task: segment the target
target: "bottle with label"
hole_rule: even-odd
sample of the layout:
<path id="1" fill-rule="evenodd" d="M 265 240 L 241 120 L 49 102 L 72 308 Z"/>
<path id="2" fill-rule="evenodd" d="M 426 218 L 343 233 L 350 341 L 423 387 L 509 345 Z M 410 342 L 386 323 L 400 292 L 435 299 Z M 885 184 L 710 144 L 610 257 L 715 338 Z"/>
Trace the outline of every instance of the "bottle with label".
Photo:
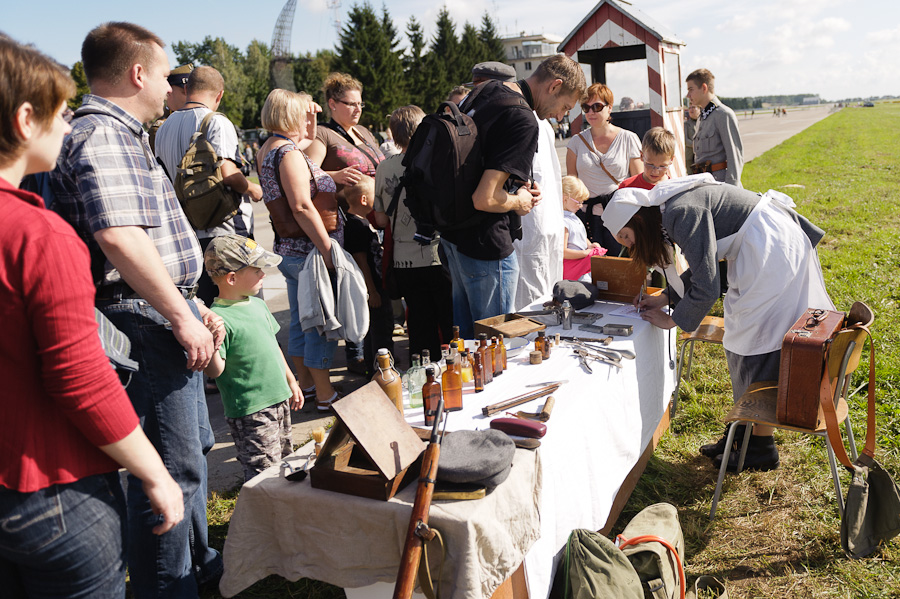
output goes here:
<path id="1" fill-rule="evenodd" d="M 441 389 L 441 384 L 435 380 L 436 372 L 440 370 L 436 364 L 429 364 L 426 368 L 426 381 L 422 388 L 422 393 L 424 405 L 425 425 L 429 427 L 433 426 L 435 420 L 438 404 L 442 396 Z"/>
<path id="2" fill-rule="evenodd" d="M 453 339 L 451 341 L 451 346 L 455 346 L 460 353 L 465 350 L 465 342 L 460 336 L 459 326 L 454 325 L 452 328 Z"/>
<path id="3" fill-rule="evenodd" d="M 545 335 L 545 331 L 538 331 L 538 337 L 541 341 L 540 349 L 542 353 L 542 358 L 545 360 L 549 359 L 551 350 L 549 339 Z M 536 350 L 537 348 L 537 341 L 536 343 Z"/>
<path id="4" fill-rule="evenodd" d="M 441 357 L 438 363 L 440 367 L 441 374 L 446 370 L 449 356 L 450 348 L 450 344 L 441 344 Z"/>
<path id="5" fill-rule="evenodd" d="M 461 355 L 461 374 L 462 382 L 465 383 L 473 382 L 473 374 L 472 357 L 468 351 L 469 350 L 464 350 Z"/>
<path id="6" fill-rule="evenodd" d="M 491 339 L 491 345 L 490 345 L 493 355 L 493 374 L 495 377 L 501 375 L 503 372 L 501 351 L 497 336 L 493 336 Z"/>
<path id="7" fill-rule="evenodd" d="M 374 377 L 376 381 L 398 410 L 403 413 L 403 391 L 401 379 L 399 372 L 393 367 L 393 359 L 389 351 L 385 347 L 378 350 L 376 358 L 378 366 L 378 372 Z"/>
<path id="8" fill-rule="evenodd" d="M 474 384 L 476 393 L 484 391 L 484 387 L 485 383 L 484 378 L 484 371 L 482 359 L 483 355 L 482 353 L 476 351 L 473 355 L 474 360 L 474 364 L 472 368 Z"/>
<path id="9" fill-rule="evenodd" d="M 484 333 L 479 333 L 479 344 L 478 351 L 481 355 L 484 373 L 484 383 L 489 384 L 493 379 L 492 372 L 493 374 L 493 364 L 490 350 L 487 344 L 487 335 Z"/>
<path id="10" fill-rule="evenodd" d="M 410 408 L 418 408 L 423 405 L 422 392 L 422 387 L 426 380 L 424 368 L 420 364 L 420 354 L 412 354 L 411 358 L 412 364 L 406 375 L 407 379 L 407 384 L 410 400 Z"/>
<path id="11" fill-rule="evenodd" d="M 462 409 L 462 381 L 457 362 L 458 354 L 451 354 L 447 368 L 442 377 L 442 392 L 444 399 L 444 407 L 445 411 L 457 411 Z"/>
<path id="12" fill-rule="evenodd" d="M 505 370 L 507 369 L 507 353 L 506 346 L 504 340 L 504 336 L 499 333 L 498 337 L 501 359 L 502 369 Z"/>

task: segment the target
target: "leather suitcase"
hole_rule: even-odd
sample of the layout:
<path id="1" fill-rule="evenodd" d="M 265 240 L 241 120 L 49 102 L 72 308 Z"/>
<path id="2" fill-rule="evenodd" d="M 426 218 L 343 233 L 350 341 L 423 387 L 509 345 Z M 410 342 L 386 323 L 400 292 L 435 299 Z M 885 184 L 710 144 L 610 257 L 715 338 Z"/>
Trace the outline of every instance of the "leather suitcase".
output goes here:
<path id="1" fill-rule="evenodd" d="M 842 327 L 845 319 L 844 313 L 825 310 L 810 309 L 801 316 L 784 336 L 781 353 L 776 412 L 777 419 L 781 423 L 815 430 L 818 422 L 820 395 L 825 377 L 825 355 L 830 341 Z"/>

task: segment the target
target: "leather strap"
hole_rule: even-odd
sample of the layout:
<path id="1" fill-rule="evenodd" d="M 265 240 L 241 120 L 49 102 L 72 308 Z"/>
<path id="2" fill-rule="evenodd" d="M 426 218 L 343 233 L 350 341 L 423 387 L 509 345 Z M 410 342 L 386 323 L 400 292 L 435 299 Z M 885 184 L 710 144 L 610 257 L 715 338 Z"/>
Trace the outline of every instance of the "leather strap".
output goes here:
<path id="1" fill-rule="evenodd" d="M 856 325 L 851 328 L 864 330 L 868 338 L 870 347 L 867 416 L 867 428 L 865 446 L 856 463 L 851 463 L 844 446 L 843 439 L 840 433 L 834 402 L 834 389 L 832 381 L 829 377 L 824 386 L 825 392 L 820 395 L 820 401 L 825 418 L 828 438 L 837 459 L 852 473 L 856 471 L 856 465 L 870 467 L 874 462 L 876 437 L 875 390 L 875 376 L 874 341 L 867 326 L 863 325 Z M 842 385 L 842 381 L 836 381 L 838 385 Z"/>
<path id="2" fill-rule="evenodd" d="M 427 599 L 438 599 L 440 595 L 440 582 L 446 554 L 445 546 L 440 532 L 434 528 L 429 529 L 435 533 L 434 540 L 436 540 L 440 548 L 440 558 L 437 581 L 437 585 L 434 584 L 430 570 L 428 555 L 428 548 L 431 542 L 423 539 L 422 554 L 419 564 L 418 578 L 420 589 Z"/>
<path id="3" fill-rule="evenodd" d="M 613 176 L 605 166 L 601 155 L 598 151 L 587 142 L 583 134 L 590 131 L 588 130 L 581 133 L 578 136 L 591 153 L 592 152 L 598 159 L 599 164 L 607 176 L 618 186 L 621 182 Z"/>
<path id="4" fill-rule="evenodd" d="M 676 548 L 665 538 L 655 535 L 641 535 L 627 539 L 621 534 L 616 536 L 616 544 L 620 550 L 628 546 L 638 545 L 642 543 L 657 542 L 667 549 L 672 555 L 677 565 L 678 570 L 680 594 L 680 599 L 685 599 L 686 585 L 686 580 L 682 562 Z"/>

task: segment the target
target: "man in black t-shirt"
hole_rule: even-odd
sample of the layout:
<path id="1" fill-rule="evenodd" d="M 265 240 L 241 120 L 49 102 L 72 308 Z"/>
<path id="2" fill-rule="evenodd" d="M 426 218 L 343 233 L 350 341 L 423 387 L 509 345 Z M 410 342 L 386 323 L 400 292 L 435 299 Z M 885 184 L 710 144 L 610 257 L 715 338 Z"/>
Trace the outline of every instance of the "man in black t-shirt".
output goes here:
<path id="1" fill-rule="evenodd" d="M 453 282 L 453 319 L 466 339 L 474 336 L 474 321 L 513 311 L 518 279 L 518 264 L 512 241 L 521 238 L 521 216 L 529 213 L 541 200 L 541 189 L 531 181 L 532 162 L 537 148 L 539 131 L 532 110 L 542 119 L 553 118 L 560 119 L 580 101 L 587 87 L 580 65 L 564 55 L 556 55 L 545 60 L 530 78 L 513 83 L 488 82 L 475 100 L 475 107 L 466 107 L 479 129 L 485 171 L 472 197 L 474 208 L 488 214 L 472 227 L 442 233 L 442 243 Z M 506 95 L 520 95 L 526 102 L 506 108 L 488 124 L 479 122 L 479 110 Z"/>

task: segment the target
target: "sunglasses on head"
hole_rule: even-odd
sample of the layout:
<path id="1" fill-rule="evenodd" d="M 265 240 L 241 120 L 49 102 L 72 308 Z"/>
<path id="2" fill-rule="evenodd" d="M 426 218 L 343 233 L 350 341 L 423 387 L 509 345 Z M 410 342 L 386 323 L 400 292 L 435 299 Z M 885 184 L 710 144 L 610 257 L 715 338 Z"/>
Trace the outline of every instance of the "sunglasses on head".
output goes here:
<path id="1" fill-rule="evenodd" d="M 601 102 L 597 102 L 589 105 L 585 103 L 581 104 L 582 112 L 586 113 L 590 112 L 594 112 L 598 113 L 608 106 L 608 105 Z"/>

